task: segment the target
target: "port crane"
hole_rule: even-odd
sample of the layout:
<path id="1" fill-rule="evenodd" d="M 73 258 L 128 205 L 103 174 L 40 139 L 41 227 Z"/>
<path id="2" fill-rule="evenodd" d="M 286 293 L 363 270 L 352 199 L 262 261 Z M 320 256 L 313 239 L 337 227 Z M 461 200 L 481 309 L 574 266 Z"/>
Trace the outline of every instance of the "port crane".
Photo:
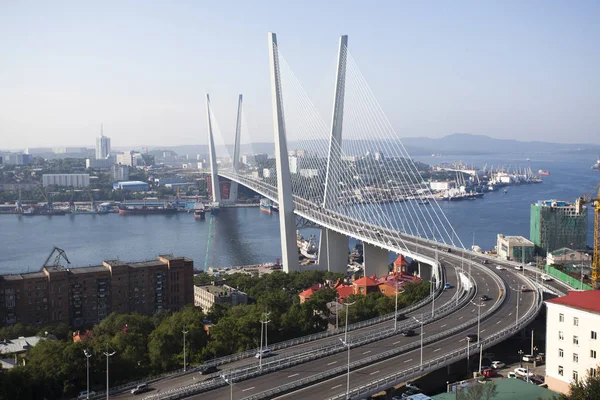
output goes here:
<path id="1" fill-rule="evenodd" d="M 581 212 L 581 207 L 586 204 L 592 204 L 594 212 L 594 240 L 592 264 L 592 284 L 594 289 L 598 289 L 600 284 L 600 210 L 600 182 L 591 192 L 579 198 L 576 203 L 577 207 L 577 212 Z"/>
<path id="2" fill-rule="evenodd" d="M 51 252 L 44 263 L 42 267 L 42 269 L 46 267 L 63 267 L 60 263 L 61 256 L 69 265 L 71 263 L 70 262 L 64 250 L 54 246 L 53 250 Z M 54 255 L 54 259 L 51 265 L 47 265 L 53 257 Z"/>

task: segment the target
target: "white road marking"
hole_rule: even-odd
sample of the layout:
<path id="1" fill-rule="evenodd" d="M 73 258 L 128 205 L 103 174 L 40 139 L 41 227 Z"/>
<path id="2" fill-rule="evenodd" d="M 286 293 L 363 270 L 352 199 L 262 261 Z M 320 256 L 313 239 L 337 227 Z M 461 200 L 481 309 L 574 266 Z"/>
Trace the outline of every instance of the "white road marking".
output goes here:
<path id="1" fill-rule="evenodd" d="M 254 389 L 255 389 L 255 387 L 251 387 L 249 388 L 243 389 L 242 392 L 248 391 Z"/>
<path id="2" fill-rule="evenodd" d="M 412 361 L 412 357 L 411 359 L 405 360 L 404 363 L 408 363 L 408 362 Z"/>
<path id="3" fill-rule="evenodd" d="M 379 370 L 371 373 L 369 374 L 372 375 L 379 373 Z"/>
<path id="4" fill-rule="evenodd" d="M 438 349 L 433 350 L 433 352 L 436 352 L 441 350 L 441 348 L 436 348 Z"/>
<path id="5" fill-rule="evenodd" d="M 447 326 L 447 324 L 445 324 L 440 327 L 443 328 Z"/>
<path id="6" fill-rule="evenodd" d="M 298 373 L 290 375 L 289 374 L 288 378 L 291 378 L 296 376 L 300 374 Z"/>
<path id="7" fill-rule="evenodd" d="M 331 365 L 337 363 L 337 361 L 334 361 L 329 363 L 326 365 Z"/>
<path id="8" fill-rule="evenodd" d="M 341 384 L 339 385 L 337 385 L 331 388 L 333 390 L 338 388 L 342 386 Z"/>
<path id="9" fill-rule="evenodd" d="M 393 343 L 394 345 L 399 343 L 402 341 L 398 341 Z"/>
<path id="10" fill-rule="evenodd" d="M 479 332 L 483 333 L 486 329 L 484 329 Z"/>
<path id="11" fill-rule="evenodd" d="M 363 355 L 366 354 L 370 353 L 371 351 L 370 350 L 362 353 Z"/>
<path id="12" fill-rule="evenodd" d="M 511 316 L 512 315 L 512 311 L 511 314 L 510 312 L 508 316 Z"/>
<path id="13" fill-rule="evenodd" d="M 463 316 L 461 316 L 457 319 L 459 320 L 463 318 Z"/>
<path id="14" fill-rule="evenodd" d="M 459 342 L 461 342 L 467 339 L 460 339 Z"/>
<path id="15" fill-rule="evenodd" d="M 499 321 L 495 324 L 499 324 L 503 321 Z"/>

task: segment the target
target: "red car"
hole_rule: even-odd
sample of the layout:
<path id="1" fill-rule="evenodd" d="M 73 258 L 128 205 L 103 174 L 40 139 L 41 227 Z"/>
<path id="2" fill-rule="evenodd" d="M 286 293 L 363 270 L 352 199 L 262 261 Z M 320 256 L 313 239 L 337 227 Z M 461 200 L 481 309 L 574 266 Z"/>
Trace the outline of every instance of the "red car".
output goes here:
<path id="1" fill-rule="evenodd" d="M 483 370 L 482 375 L 487 378 L 489 378 L 493 377 L 497 375 L 497 371 L 496 370 L 491 368 L 488 368 Z"/>

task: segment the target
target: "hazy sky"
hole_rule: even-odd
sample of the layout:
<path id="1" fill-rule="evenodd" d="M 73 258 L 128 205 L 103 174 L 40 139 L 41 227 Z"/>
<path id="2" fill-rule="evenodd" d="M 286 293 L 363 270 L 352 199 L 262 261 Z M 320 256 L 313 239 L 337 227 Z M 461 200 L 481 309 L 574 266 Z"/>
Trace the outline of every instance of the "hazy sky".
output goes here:
<path id="1" fill-rule="evenodd" d="M 254 140 L 272 141 L 272 123 L 267 44 L 267 31 L 277 32 L 281 50 L 310 95 L 322 96 L 316 103 L 330 103 L 338 36 L 348 33 L 351 52 L 399 135 L 439 137 L 456 132 L 486 134 L 497 138 L 600 143 L 600 2 L 596 1 L 329 1 L 154 1 L 119 1 L 96 2 L 26 1 L 0 1 L 0 148 L 93 145 L 102 121 L 114 147 L 206 143 L 204 94 L 209 91 L 222 131 L 232 132 L 238 93 L 245 94 L 245 116 Z"/>

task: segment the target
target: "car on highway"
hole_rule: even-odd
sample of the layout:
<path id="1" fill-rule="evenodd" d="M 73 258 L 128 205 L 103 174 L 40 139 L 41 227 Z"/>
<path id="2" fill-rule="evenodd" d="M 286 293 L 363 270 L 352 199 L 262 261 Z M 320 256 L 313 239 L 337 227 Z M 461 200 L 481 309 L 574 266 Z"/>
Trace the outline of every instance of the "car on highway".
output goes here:
<path id="1" fill-rule="evenodd" d="M 528 378 L 529 382 L 536 385 L 541 385 L 545 383 L 544 379 L 540 376 L 535 375 Z"/>
<path id="2" fill-rule="evenodd" d="M 542 281 L 551 281 L 554 279 L 550 276 L 545 274 L 542 274 L 541 277 Z"/>
<path id="3" fill-rule="evenodd" d="M 400 332 L 401 335 L 406 337 L 410 337 L 415 335 L 415 331 L 412 329 L 405 329 Z"/>
<path id="4" fill-rule="evenodd" d="M 466 336 L 466 340 L 469 341 L 476 341 L 478 337 L 476 334 L 469 334 L 467 335 Z"/>
<path id="5" fill-rule="evenodd" d="M 521 288 L 521 292 L 529 292 L 530 290 L 530 288 L 525 285 L 522 285 Z"/>
<path id="6" fill-rule="evenodd" d="M 401 321 L 406 319 L 406 315 L 401 313 L 402 314 L 398 314 L 396 318 L 397 321 Z"/>
<path id="7" fill-rule="evenodd" d="M 489 299 L 491 298 L 486 295 L 482 295 L 480 298 L 481 301 L 486 301 L 491 300 Z"/>
<path id="8" fill-rule="evenodd" d="M 77 399 L 86 399 L 88 398 L 88 394 L 87 390 L 85 391 L 81 391 L 78 396 Z M 92 397 L 96 395 L 96 392 L 94 391 L 90 391 L 89 393 L 89 397 Z"/>
<path id="9" fill-rule="evenodd" d="M 145 383 L 141 384 L 138 384 L 135 388 L 131 389 L 131 394 L 135 395 L 138 394 L 144 393 L 150 390 L 149 386 Z"/>
<path id="10" fill-rule="evenodd" d="M 515 270 L 519 270 L 519 271 L 523 270 L 523 267 L 520 265 L 515 265 L 514 268 Z"/>
<path id="11" fill-rule="evenodd" d="M 451 284 L 447 282 L 446 282 L 444 286 L 444 289 L 448 289 L 452 288 Z"/>
<path id="12" fill-rule="evenodd" d="M 534 356 L 532 355 L 526 354 L 528 355 L 523 355 L 522 357 L 522 361 L 529 362 L 533 362 L 534 360 Z"/>
<path id="13" fill-rule="evenodd" d="M 257 359 L 261 358 L 261 354 L 263 359 L 264 358 L 269 356 L 272 354 L 272 350 L 270 349 L 262 349 L 264 350 L 260 350 L 255 354 L 255 358 Z"/>
<path id="14" fill-rule="evenodd" d="M 505 269 L 504 267 L 500 265 L 496 265 L 496 269 L 499 270 L 505 270 Z"/>
<path id="15" fill-rule="evenodd" d="M 218 369 L 216 365 L 211 365 L 209 366 L 200 367 L 199 372 L 201 375 L 207 375 L 218 372 Z"/>
<path id="16" fill-rule="evenodd" d="M 519 367 L 514 369 L 514 373 L 518 376 L 527 377 L 527 376 L 531 376 L 535 375 L 531 372 L 528 372 L 528 369 L 521 367 Z"/>
<path id="17" fill-rule="evenodd" d="M 496 369 L 500 369 L 505 367 L 505 364 L 503 362 L 499 361 L 493 361 L 491 365 L 492 368 Z"/>
<path id="18" fill-rule="evenodd" d="M 487 264 L 490 262 L 486 259 L 483 259 L 482 262 L 483 264 Z"/>

